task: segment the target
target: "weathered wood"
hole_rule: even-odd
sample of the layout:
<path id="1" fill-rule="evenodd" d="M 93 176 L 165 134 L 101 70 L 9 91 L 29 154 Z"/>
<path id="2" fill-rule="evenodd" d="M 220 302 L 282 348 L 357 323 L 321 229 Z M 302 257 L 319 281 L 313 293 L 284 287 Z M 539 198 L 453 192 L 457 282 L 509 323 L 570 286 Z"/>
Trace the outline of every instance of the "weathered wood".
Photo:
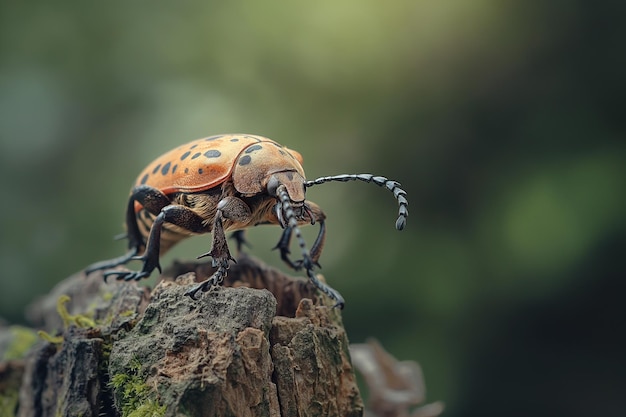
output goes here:
<path id="1" fill-rule="evenodd" d="M 27 362 L 24 379 L 20 391 L 20 404 L 18 416 L 98 416 L 103 401 L 101 397 L 103 391 L 101 385 L 102 375 L 100 364 L 103 359 L 103 340 L 90 334 L 90 330 L 71 328 L 64 336 L 65 339 L 58 351 L 53 345 L 44 345 L 37 351 L 36 356 Z"/>
<path id="2" fill-rule="evenodd" d="M 242 257 L 231 269 L 225 286 L 203 294 L 196 302 L 183 295 L 196 281 L 203 279 L 213 271 L 210 265 L 198 263 L 176 264 L 163 275 L 162 280 L 151 292 L 132 283 L 104 283 L 97 272 L 86 278 L 80 274 L 59 285 L 47 299 L 41 300 L 29 316 L 52 336 L 61 335 L 62 339 L 39 344 L 26 360 L 19 398 L 19 416 L 136 416 L 360 416 L 363 412 L 363 404 L 357 388 L 348 350 L 348 341 L 338 310 L 322 304 L 326 298 L 318 298 L 315 289 L 306 280 L 291 278 L 250 258 Z M 60 309 L 63 317 L 59 317 L 57 301 L 61 295 L 69 295 L 72 299 Z M 90 316 L 96 327 L 86 328 L 84 316 Z"/>
<path id="3" fill-rule="evenodd" d="M 278 316 L 274 318 L 270 338 L 272 342 L 272 352 L 282 415 L 287 416 L 309 415 L 314 416 L 361 416 L 363 411 L 362 401 L 354 381 L 354 376 L 349 357 L 347 336 L 340 323 L 338 314 L 327 307 L 317 307 L 308 299 L 303 299 L 300 303 L 294 318 L 290 318 Z"/>
<path id="4" fill-rule="evenodd" d="M 0 417 L 13 416 L 17 409 L 19 391 L 24 373 L 24 360 L 8 360 L 0 362 Z"/>
<path id="5" fill-rule="evenodd" d="M 239 416 L 276 415 L 278 400 L 272 379 L 272 366 L 267 338 L 276 303 L 269 292 L 243 288 L 225 288 L 212 291 L 196 302 L 183 295 L 195 281 L 192 273 L 175 282 L 163 282 L 155 288 L 152 300 L 138 324 L 121 339 L 113 343 L 109 365 L 109 374 L 113 382 L 122 375 L 138 379 L 153 393 L 152 400 L 167 407 L 165 415 L 220 416 L 235 415 Z M 122 384 L 114 390 L 116 402 L 119 409 L 127 407 L 128 398 L 122 393 L 127 387 Z"/>

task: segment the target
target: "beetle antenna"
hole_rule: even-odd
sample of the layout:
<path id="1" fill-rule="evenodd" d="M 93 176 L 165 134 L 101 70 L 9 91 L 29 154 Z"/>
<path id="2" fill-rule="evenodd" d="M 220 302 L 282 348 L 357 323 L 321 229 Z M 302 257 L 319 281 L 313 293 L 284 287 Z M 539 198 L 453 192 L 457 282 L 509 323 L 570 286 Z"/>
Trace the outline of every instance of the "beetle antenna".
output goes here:
<path id="1" fill-rule="evenodd" d="M 397 230 L 403 230 L 406 224 L 408 213 L 408 201 L 406 197 L 407 193 L 402 189 L 397 181 L 391 180 L 383 176 L 377 176 L 370 174 L 341 174 L 343 175 L 327 176 L 318 178 L 314 180 L 305 182 L 305 187 L 310 187 L 328 182 L 335 181 L 344 182 L 357 180 L 378 185 L 385 188 L 393 193 L 399 205 L 398 216 L 395 226 Z"/>
<path id="2" fill-rule="evenodd" d="M 343 308 L 344 304 L 344 300 L 340 293 L 329 286 L 320 281 L 313 270 L 314 266 L 314 262 L 311 257 L 310 252 L 303 237 L 297 221 L 296 216 L 291 205 L 290 198 L 285 186 L 281 184 L 275 191 L 280 200 L 280 205 L 278 212 L 282 214 L 287 226 L 295 235 L 302 254 L 302 266 L 306 269 L 308 277 L 313 284 L 336 302 L 335 307 Z"/>

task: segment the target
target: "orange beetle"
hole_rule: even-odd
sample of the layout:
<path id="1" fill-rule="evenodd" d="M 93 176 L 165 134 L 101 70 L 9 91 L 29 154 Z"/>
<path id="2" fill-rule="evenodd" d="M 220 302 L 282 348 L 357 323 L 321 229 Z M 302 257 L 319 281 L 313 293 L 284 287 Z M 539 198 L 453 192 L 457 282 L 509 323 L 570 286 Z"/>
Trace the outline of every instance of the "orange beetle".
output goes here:
<path id="1" fill-rule="evenodd" d="M 207 290 L 223 281 L 232 258 L 225 235 L 225 231 L 235 231 L 238 244 L 243 244 L 242 229 L 262 224 L 276 224 L 284 230 L 277 246 L 283 260 L 295 270 L 305 269 L 312 283 L 336 302 L 336 306 L 344 307 L 343 297 L 335 290 L 320 281 L 314 272 L 321 254 L 325 238 L 325 215 L 319 206 L 305 199 L 305 188 L 331 181 L 345 181 L 358 180 L 383 186 L 393 193 L 399 204 L 399 216 L 396 222 L 396 229 L 403 230 L 408 216 L 408 203 L 405 192 L 396 181 L 369 174 L 347 174 L 320 178 L 306 182 L 300 154 L 262 136 L 243 134 L 223 134 L 196 140 L 169 151 L 148 165 L 139 175 L 131 191 L 126 214 L 126 226 L 129 250 L 124 256 L 95 263 L 86 268 L 86 273 L 113 268 L 135 259 L 143 261 L 142 271 L 127 271 L 117 270 L 105 272 L 103 277 L 114 276 L 118 279 L 137 280 L 149 276 L 155 268 L 161 271 L 159 257 L 179 241 L 193 235 L 212 233 L 212 250 L 199 257 L 211 256 L 217 270 L 213 275 L 185 293 L 195 300 L 197 292 Z M 300 232 L 299 225 L 320 224 L 320 231 L 310 251 Z M 303 258 L 294 262 L 288 257 L 291 234 L 295 233 Z"/>

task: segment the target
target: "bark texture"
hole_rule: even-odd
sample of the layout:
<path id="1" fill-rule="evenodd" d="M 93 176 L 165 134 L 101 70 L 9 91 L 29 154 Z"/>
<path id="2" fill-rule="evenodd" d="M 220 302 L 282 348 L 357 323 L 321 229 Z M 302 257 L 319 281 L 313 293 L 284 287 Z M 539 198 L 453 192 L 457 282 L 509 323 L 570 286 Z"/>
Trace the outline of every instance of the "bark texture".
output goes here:
<path id="1" fill-rule="evenodd" d="M 25 360 L 0 362 L 0 399 L 4 390 L 19 390 L 19 400 L 6 415 L 31 416 L 337 416 L 361 416 L 363 408 L 350 359 L 347 338 L 338 309 L 332 309 L 306 280 L 291 278 L 250 258 L 242 257 L 231 269 L 225 286 L 203 294 L 197 302 L 182 294 L 196 282 L 213 273 L 210 264 L 178 263 L 165 272 L 152 292 L 133 283 L 103 283 L 101 275 L 95 273 L 88 277 L 78 274 L 61 283 L 50 295 L 39 301 L 29 311 L 29 318 L 47 333 L 47 342 L 39 342 Z M 66 294 L 71 299 L 66 303 L 61 302 Z"/>

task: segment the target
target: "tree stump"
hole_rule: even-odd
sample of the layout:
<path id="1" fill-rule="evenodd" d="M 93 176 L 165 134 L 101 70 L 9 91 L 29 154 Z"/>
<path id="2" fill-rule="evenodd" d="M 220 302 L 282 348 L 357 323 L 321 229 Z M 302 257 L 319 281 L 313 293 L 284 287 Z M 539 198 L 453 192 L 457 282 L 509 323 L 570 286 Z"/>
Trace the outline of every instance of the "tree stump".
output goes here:
<path id="1" fill-rule="evenodd" d="M 35 416 L 277 416 L 362 416 L 363 404 L 356 383 L 348 349 L 348 341 L 339 312 L 304 279 L 292 278 L 245 255 L 231 268 L 224 286 L 203 294 L 196 302 L 183 295 L 186 290 L 212 273 L 212 267 L 205 263 L 177 263 L 163 274 L 160 281 L 152 291 L 132 283 L 119 282 L 105 283 L 98 272 L 86 277 L 81 272 L 62 282 L 46 297 L 34 304 L 29 313 L 29 318 L 47 333 L 48 342 L 38 344 L 23 362 L 0 363 L 0 379 L 4 371 L 20 380 L 19 396 L 11 413 L 0 415 Z"/>

